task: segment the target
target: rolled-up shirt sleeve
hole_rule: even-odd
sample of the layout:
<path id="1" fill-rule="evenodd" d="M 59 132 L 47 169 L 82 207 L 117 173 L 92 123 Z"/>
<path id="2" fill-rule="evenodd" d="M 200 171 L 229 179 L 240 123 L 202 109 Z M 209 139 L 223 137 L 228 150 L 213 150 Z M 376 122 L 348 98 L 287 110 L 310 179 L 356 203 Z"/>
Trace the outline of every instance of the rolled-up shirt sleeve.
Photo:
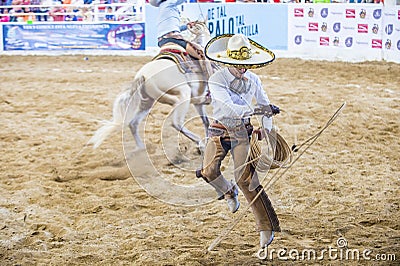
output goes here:
<path id="1" fill-rule="evenodd" d="M 254 96 L 256 100 L 257 105 L 262 106 L 268 106 L 270 103 L 270 101 L 264 89 L 263 88 L 261 81 L 259 77 L 258 76 L 255 80 L 256 90 Z M 270 132 L 273 126 L 273 121 L 272 117 L 267 117 L 265 115 L 262 119 L 263 128 L 269 130 Z"/>
<path id="2" fill-rule="evenodd" d="M 255 81 L 256 89 L 255 93 L 255 97 L 257 104 L 257 105 L 264 106 L 269 105 L 270 103 L 270 101 L 265 91 L 262 86 L 261 81 L 259 77 L 257 77 L 257 78 Z"/>

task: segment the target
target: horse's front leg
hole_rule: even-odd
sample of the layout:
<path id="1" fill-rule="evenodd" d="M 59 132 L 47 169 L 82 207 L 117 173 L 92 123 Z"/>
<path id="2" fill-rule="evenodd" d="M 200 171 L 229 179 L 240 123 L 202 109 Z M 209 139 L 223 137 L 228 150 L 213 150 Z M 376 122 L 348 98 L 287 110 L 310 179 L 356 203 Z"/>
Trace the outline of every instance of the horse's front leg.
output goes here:
<path id="1" fill-rule="evenodd" d="M 175 104 L 174 109 L 172 115 L 172 126 L 177 130 L 193 141 L 198 145 L 201 141 L 201 138 L 197 135 L 184 126 L 185 118 L 190 106 L 190 102 L 191 92 L 190 87 L 186 87 L 188 88 L 183 88 L 179 91 L 181 91 L 181 98 L 180 102 L 176 105 Z"/>
<path id="2" fill-rule="evenodd" d="M 194 106 L 198 113 L 201 119 L 204 126 L 205 133 L 205 137 L 198 145 L 198 147 L 201 152 L 204 151 L 206 144 L 206 140 L 208 137 L 208 128 L 210 124 L 209 119 L 207 115 L 205 110 L 205 106 L 202 104 L 198 105 L 194 105 Z"/>

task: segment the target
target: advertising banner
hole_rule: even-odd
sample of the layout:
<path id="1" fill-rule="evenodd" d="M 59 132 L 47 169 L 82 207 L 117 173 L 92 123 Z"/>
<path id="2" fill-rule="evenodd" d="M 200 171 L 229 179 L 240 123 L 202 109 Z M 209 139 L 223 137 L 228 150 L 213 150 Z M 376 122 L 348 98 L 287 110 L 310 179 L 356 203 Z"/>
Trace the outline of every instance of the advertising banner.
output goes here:
<path id="1" fill-rule="evenodd" d="M 288 42 L 289 50 L 297 51 L 300 54 L 321 56 L 325 58 L 333 59 L 366 60 L 380 60 L 382 56 L 383 43 L 382 36 L 382 5 L 374 4 L 338 4 L 316 5 L 304 4 L 302 5 L 289 5 L 288 26 Z"/>
<path id="2" fill-rule="evenodd" d="M 187 17 L 191 20 L 203 20 L 207 17 L 207 24 L 212 37 L 224 34 L 243 34 L 257 42 L 267 47 L 272 50 L 287 50 L 287 5 L 262 4 L 252 3 L 211 3 L 209 4 L 189 4 L 185 5 L 182 14 L 183 17 Z"/>
<path id="3" fill-rule="evenodd" d="M 384 51 L 383 59 L 388 60 L 386 61 L 400 62 L 400 7 L 389 7 L 385 8 L 382 17 L 382 32 L 383 34 L 382 43 Z"/>
<path id="4" fill-rule="evenodd" d="M 25 24 L 18 23 L 14 24 L 8 24 L 2 25 L 4 50 L 7 51 L 19 50 L 34 51 L 83 49 L 88 50 L 145 50 L 145 28 L 144 23 L 110 24 L 111 23 L 81 24 Z"/>

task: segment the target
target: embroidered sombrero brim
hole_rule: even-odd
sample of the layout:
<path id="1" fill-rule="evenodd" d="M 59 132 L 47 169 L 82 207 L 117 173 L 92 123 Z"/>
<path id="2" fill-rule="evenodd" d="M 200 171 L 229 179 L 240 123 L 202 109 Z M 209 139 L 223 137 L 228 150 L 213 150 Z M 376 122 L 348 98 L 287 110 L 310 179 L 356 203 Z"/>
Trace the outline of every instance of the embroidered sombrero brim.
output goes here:
<path id="1" fill-rule="evenodd" d="M 208 59 L 216 62 L 230 66 L 239 67 L 250 69 L 260 68 L 267 65 L 272 63 L 275 59 L 275 54 L 267 48 L 249 39 L 252 54 L 251 58 L 244 60 L 235 59 L 228 57 L 226 52 L 229 39 L 234 35 L 232 34 L 225 34 L 212 38 L 207 44 L 205 48 L 205 54 Z"/>

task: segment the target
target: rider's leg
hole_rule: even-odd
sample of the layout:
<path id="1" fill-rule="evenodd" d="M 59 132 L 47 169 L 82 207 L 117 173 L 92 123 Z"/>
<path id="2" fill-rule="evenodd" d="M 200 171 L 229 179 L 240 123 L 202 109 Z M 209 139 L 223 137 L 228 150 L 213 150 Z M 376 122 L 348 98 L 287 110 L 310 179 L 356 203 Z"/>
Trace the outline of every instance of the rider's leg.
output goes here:
<path id="1" fill-rule="evenodd" d="M 211 64 L 209 60 L 206 60 L 202 47 L 193 43 L 187 42 L 186 49 L 186 50 L 188 53 L 190 55 L 200 60 L 201 60 L 201 64 L 200 64 L 205 74 L 205 77 L 208 81 L 208 79 L 211 75 L 213 72 Z"/>
<path id="2" fill-rule="evenodd" d="M 187 41 L 186 47 L 187 48 L 185 48 L 188 54 L 195 58 L 199 60 L 203 60 L 205 59 L 204 52 L 200 49 L 199 49 L 192 44 L 188 42 Z"/>

